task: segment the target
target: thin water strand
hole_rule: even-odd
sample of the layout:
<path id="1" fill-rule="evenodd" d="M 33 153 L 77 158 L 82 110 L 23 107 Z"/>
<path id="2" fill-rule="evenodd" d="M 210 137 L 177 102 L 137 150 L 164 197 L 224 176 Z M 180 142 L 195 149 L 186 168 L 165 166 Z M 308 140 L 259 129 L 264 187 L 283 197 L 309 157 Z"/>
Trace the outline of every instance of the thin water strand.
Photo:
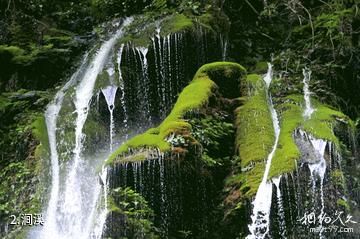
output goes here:
<path id="1" fill-rule="evenodd" d="M 280 185 L 281 180 L 282 176 L 280 175 L 279 177 L 272 179 L 273 182 L 276 187 L 277 201 L 278 210 L 279 226 L 281 238 L 287 238 L 285 237 L 286 233 L 286 226 L 284 210 L 283 202 Z"/>
<path id="2" fill-rule="evenodd" d="M 316 182 L 319 178 L 320 182 L 320 215 L 324 217 L 324 207 L 325 209 L 324 200 L 324 196 L 323 187 L 324 179 L 326 171 L 326 161 L 324 157 L 327 143 L 327 141 L 321 139 L 317 139 L 309 135 L 309 139 L 311 143 L 314 148 L 317 155 L 318 162 L 310 163 L 308 165 L 311 175 L 311 177 L 313 181 L 313 188 L 315 188 Z M 320 239 L 324 238 L 324 235 L 322 233 L 322 220 L 320 220 L 320 224 L 319 226 L 320 228 L 319 233 Z"/>
<path id="3" fill-rule="evenodd" d="M 105 88 L 101 89 L 102 92 L 104 96 L 110 113 L 110 117 L 109 134 L 109 144 L 110 152 L 112 152 L 113 147 L 114 125 L 114 121 L 113 112 L 115 108 L 115 100 L 116 94 L 118 87 L 116 86 L 108 86 Z"/>
<path id="4" fill-rule="evenodd" d="M 311 101 L 310 97 L 311 93 L 309 89 L 309 82 L 311 78 L 311 73 L 312 73 L 310 69 L 304 68 L 303 71 L 303 80 L 304 88 L 303 86 L 305 105 L 305 109 L 303 114 L 304 118 L 309 119 L 314 111 L 314 110 L 311 105 Z"/>

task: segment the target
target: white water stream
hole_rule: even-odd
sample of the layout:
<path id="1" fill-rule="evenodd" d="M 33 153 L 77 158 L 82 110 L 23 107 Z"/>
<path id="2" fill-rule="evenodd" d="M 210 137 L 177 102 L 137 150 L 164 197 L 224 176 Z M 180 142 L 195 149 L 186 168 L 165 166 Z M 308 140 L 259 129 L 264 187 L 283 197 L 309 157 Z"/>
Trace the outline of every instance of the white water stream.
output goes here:
<path id="1" fill-rule="evenodd" d="M 84 142 L 83 128 L 88 115 L 90 101 L 93 95 L 93 91 L 98 74 L 102 71 L 105 64 L 111 54 L 111 50 L 115 44 L 117 39 L 123 35 L 123 28 L 131 23 L 132 19 L 127 19 L 119 30 L 108 40 L 103 43 L 97 52 L 88 64 L 86 68 L 81 70 L 74 74 L 70 81 L 58 92 L 53 103 L 50 104 L 46 112 L 46 120 L 48 131 L 51 154 L 51 192 L 49 201 L 46 212 L 45 223 L 42 230 L 35 238 L 50 239 L 77 239 L 100 238 L 105 220 L 99 218 L 98 204 L 101 198 L 100 195 L 102 186 L 99 182 L 95 163 L 100 159 L 90 158 L 84 158 L 83 151 L 83 140 Z M 58 144 L 56 136 L 56 124 L 66 90 L 76 82 L 79 82 L 75 89 L 75 96 L 74 103 L 75 107 L 76 119 L 74 123 L 75 127 L 75 145 L 72 159 L 67 162 L 64 175 L 60 175 L 60 169 L 61 163 L 57 149 Z M 106 190 L 106 171 L 104 168 L 101 175 L 104 186 L 104 190 Z"/>
<path id="2" fill-rule="evenodd" d="M 286 226 L 284 209 L 283 202 L 280 185 L 281 180 L 282 176 L 280 176 L 271 180 L 273 181 L 273 182 L 276 187 L 277 200 L 278 212 L 279 227 L 280 231 L 279 231 L 281 238 L 286 238 Z"/>
<path id="3" fill-rule="evenodd" d="M 113 138 L 114 132 L 113 134 L 114 128 L 114 123 L 113 112 L 115 108 L 115 98 L 118 87 L 114 86 L 108 86 L 105 88 L 101 89 L 102 92 L 105 98 L 110 114 L 110 123 L 109 127 L 110 131 L 110 152 L 112 152 L 113 146 Z"/>
<path id="4" fill-rule="evenodd" d="M 311 78 L 311 70 L 304 68 L 303 71 L 303 80 L 304 88 L 303 86 L 305 105 L 305 109 L 303 115 L 305 119 L 309 119 L 314 111 L 314 110 L 311 105 L 311 101 L 310 97 L 311 93 L 309 89 L 309 82 Z"/>
<path id="5" fill-rule="evenodd" d="M 51 188 L 50 197 L 45 215 L 45 218 L 47 218 L 47 224 L 44 228 L 42 232 L 42 238 L 49 238 L 53 231 L 57 231 L 56 221 L 57 199 L 58 201 L 60 179 L 59 170 L 59 156 L 57 150 L 57 139 L 56 135 L 57 125 L 57 120 L 63 101 L 66 91 L 75 84 L 77 78 L 86 64 L 87 60 L 87 54 L 83 60 L 82 64 L 79 68 L 67 83 L 59 90 L 55 96 L 54 100 L 48 105 L 45 115 L 47 129 L 49 141 L 51 162 Z"/>
<path id="6" fill-rule="evenodd" d="M 272 183 L 268 181 L 268 177 L 270 169 L 272 159 L 276 150 L 278 143 L 280 132 L 280 128 L 279 123 L 278 116 L 274 108 L 271 97 L 268 91 L 271 83 L 273 74 L 272 69 L 272 65 L 268 62 L 268 71 L 264 78 L 264 80 L 267 86 L 267 92 L 268 96 L 269 104 L 273 125 L 275 137 L 275 141 L 272 150 L 268 156 L 263 177 L 255 197 L 254 201 L 252 202 L 253 208 L 253 212 L 251 216 L 252 223 L 248 226 L 250 233 L 246 238 L 249 239 L 260 239 L 265 238 L 269 231 L 271 202 L 272 194 Z"/>

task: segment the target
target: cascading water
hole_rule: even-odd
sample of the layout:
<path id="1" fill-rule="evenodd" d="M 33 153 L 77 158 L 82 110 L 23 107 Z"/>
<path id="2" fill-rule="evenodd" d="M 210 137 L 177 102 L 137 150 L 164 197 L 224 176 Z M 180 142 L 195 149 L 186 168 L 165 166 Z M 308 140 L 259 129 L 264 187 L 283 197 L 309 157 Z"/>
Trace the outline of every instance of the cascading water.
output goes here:
<path id="1" fill-rule="evenodd" d="M 304 88 L 303 86 L 305 105 L 305 109 L 303 114 L 304 118 L 311 118 L 311 116 L 314 111 L 314 110 L 311 105 L 311 101 L 310 97 L 311 93 L 309 89 L 309 82 L 311 78 L 311 70 L 306 68 L 304 68 L 303 71 L 303 80 Z"/>
<path id="2" fill-rule="evenodd" d="M 56 142 L 57 142 L 56 134 L 57 126 L 57 120 L 63 101 L 65 93 L 75 82 L 78 76 L 81 72 L 84 67 L 87 60 L 87 54 L 86 54 L 81 65 L 78 70 L 66 84 L 62 88 L 55 96 L 54 100 L 49 105 L 45 113 L 45 116 L 50 148 L 51 166 L 51 175 L 52 173 L 51 186 L 52 184 L 51 190 L 50 197 L 46 213 L 47 223 L 48 226 L 45 226 L 43 232 L 42 231 L 43 238 L 48 238 L 53 232 L 57 230 L 56 223 L 56 217 L 57 203 L 59 192 L 60 177 L 59 158 Z"/>
<path id="3" fill-rule="evenodd" d="M 275 137 L 275 141 L 271 152 L 268 156 L 263 177 L 255 197 L 254 201 L 252 202 L 253 208 L 253 212 L 251 217 L 252 223 L 248 226 L 251 234 L 246 237 L 248 239 L 263 238 L 267 235 L 269 231 L 270 211 L 271 207 L 272 187 L 272 183 L 268 182 L 268 177 L 272 159 L 276 150 L 278 143 L 280 133 L 280 129 L 278 117 L 273 105 L 271 96 L 268 91 L 272 80 L 272 65 L 268 62 L 268 71 L 264 78 L 267 88 L 267 92 L 269 100 L 269 105 L 272 118 Z"/>
<path id="4" fill-rule="evenodd" d="M 98 74 L 102 71 L 105 64 L 117 39 L 122 36 L 124 27 L 130 24 L 131 19 L 127 19 L 119 30 L 108 40 L 103 43 L 87 67 L 83 72 L 79 70 L 72 78 L 57 94 L 54 103 L 50 104 L 46 113 L 46 119 L 49 135 L 49 139 L 51 150 L 52 173 L 51 192 L 45 220 L 45 225 L 37 238 L 67 238 L 88 238 L 93 234 L 102 234 L 98 232 L 93 232 L 92 228 L 102 228 L 104 221 L 98 220 L 94 220 L 98 212 L 97 207 L 101 190 L 101 186 L 98 182 L 98 176 L 95 169 L 98 160 L 86 158 L 83 154 L 83 143 L 84 141 L 83 128 L 88 116 L 89 108 L 89 102 L 93 95 L 93 90 Z M 75 81 L 79 82 L 75 89 L 75 97 L 74 102 L 77 115 L 75 123 L 75 147 L 73 151 L 73 158 L 67 163 L 64 175 L 65 178 L 60 178 L 60 160 L 57 152 L 56 125 L 57 116 L 61 108 L 61 103 L 65 92 Z M 104 168 L 101 176 L 104 183 L 104 190 L 106 190 L 106 171 Z M 112 95 L 105 89 L 104 95 Z M 110 112 L 114 107 L 109 107 Z M 96 239 L 101 236 L 95 235 Z M 107 99 L 111 103 L 109 96 Z"/>
<path id="5" fill-rule="evenodd" d="M 128 116 L 127 109 L 125 101 L 125 93 L 124 80 L 122 76 L 121 66 L 123 50 L 124 48 L 124 44 L 121 44 L 120 48 L 117 54 L 117 60 L 118 70 L 119 82 L 121 94 L 121 99 L 120 97 L 121 104 L 124 114 L 123 122 L 123 127 L 126 133 L 125 134 L 125 139 L 129 138 L 128 137 Z"/>
<path id="6" fill-rule="evenodd" d="M 225 61 L 227 57 L 228 41 L 228 40 L 227 36 L 225 36 L 222 34 L 220 34 L 220 40 L 222 55 L 222 61 Z"/>
<path id="7" fill-rule="evenodd" d="M 284 211 L 283 201 L 281 192 L 280 183 L 282 176 L 280 176 L 271 180 L 273 181 L 273 182 L 276 187 L 277 201 L 278 210 L 279 226 L 279 231 L 282 238 L 285 238 L 286 232 L 286 227 Z"/>
<path id="8" fill-rule="evenodd" d="M 156 31 L 156 35 L 157 43 L 158 47 L 156 47 L 155 39 L 153 40 L 156 65 L 158 64 L 157 61 L 159 62 L 159 65 L 157 66 L 156 67 L 159 72 L 160 87 L 159 94 L 161 101 L 161 108 L 164 109 L 165 107 L 164 103 L 166 102 L 166 85 L 165 76 L 166 78 L 164 71 L 165 71 L 163 55 L 164 55 L 163 51 L 164 47 L 161 42 L 161 37 L 160 33 L 161 29 L 157 27 Z M 163 111 L 161 113 L 164 117 L 165 112 Z M 157 51 L 158 48 L 158 53 Z"/>
<path id="9" fill-rule="evenodd" d="M 309 162 L 308 165 L 310 172 L 312 183 L 312 189 L 315 201 L 316 200 L 315 193 L 316 187 L 316 183 L 319 179 L 320 183 L 320 199 L 321 203 L 320 210 L 320 215 L 323 216 L 324 214 L 324 198 L 323 185 L 326 169 L 326 162 L 324 157 L 325 151 L 327 145 L 327 141 L 320 139 L 315 139 L 312 135 L 308 135 L 304 132 L 301 132 L 302 137 L 307 137 L 311 144 L 314 149 L 315 157 L 318 160 L 314 162 Z M 311 70 L 304 68 L 303 71 L 304 94 L 305 106 L 303 116 L 305 120 L 309 119 L 315 110 L 311 105 L 309 85 L 308 85 L 311 78 Z M 322 230 L 321 229 L 322 225 L 322 221 L 320 219 L 320 226 L 319 234 L 320 238 L 323 238 Z M 314 206 L 315 208 L 316 203 L 314 200 Z"/>
<path id="10" fill-rule="evenodd" d="M 326 147 L 329 143 L 326 141 L 321 139 L 317 139 L 303 131 L 300 130 L 300 136 L 306 141 L 310 142 L 314 155 L 313 159 L 308 161 L 308 167 L 310 171 L 310 176 L 313 201 L 313 207 L 312 211 L 317 215 L 324 216 L 324 211 L 325 207 L 324 200 L 324 193 L 323 188 L 325 175 L 327 166 L 326 165 L 326 161 L 324 156 L 325 154 Z M 320 211 L 318 215 L 317 213 L 318 199 L 316 189 L 317 191 L 317 183 L 318 181 L 320 186 L 318 194 L 320 197 Z M 322 232 L 322 220 L 319 220 L 319 234 L 320 238 L 324 238 Z"/>
<path id="11" fill-rule="evenodd" d="M 114 86 L 108 86 L 105 88 L 101 89 L 102 92 L 105 98 L 110 114 L 110 123 L 109 128 L 110 132 L 109 134 L 110 148 L 110 152 L 112 152 L 113 143 L 113 139 L 114 123 L 113 113 L 115 106 L 114 101 L 115 103 L 115 98 L 118 87 Z"/>
<path id="12" fill-rule="evenodd" d="M 146 99 L 149 99 L 149 84 L 148 69 L 148 65 L 147 58 L 148 48 L 144 47 L 138 47 L 136 49 L 138 53 L 139 57 L 141 61 L 142 80 L 143 82 L 141 91 L 145 94 Z M 142 107 L 144 115 L 144 118 L 150 116 L 149 104 L 149 102 L 140 102 L 145 104 Z M 148 120 L 151 122 L 151 119 Z"/>

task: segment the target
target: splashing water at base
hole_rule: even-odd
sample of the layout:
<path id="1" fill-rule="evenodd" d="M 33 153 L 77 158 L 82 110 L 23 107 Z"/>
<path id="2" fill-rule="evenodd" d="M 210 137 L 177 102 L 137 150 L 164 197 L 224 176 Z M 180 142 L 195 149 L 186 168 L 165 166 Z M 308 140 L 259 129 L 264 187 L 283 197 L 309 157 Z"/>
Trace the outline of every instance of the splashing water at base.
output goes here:
<path id="1" fill-rule="evenodd" d="M 264 78 L 264 80 L 267 86 L 267 92 L 269 100 L 269 106 L 271 114 L 273 125 L 275 137 L 275 141 L 271 152 L 268 156 L 265 169 L 262 180 L 259 187 L 254 200 L 252 203 L 253 207 L 253 212 L 251 216 L 252 223 L 248 226 L 250 233 L 246 238 L 249 239 L 258 239 L 265 238 L 269 231 L 269 226 L 272 192 L 272 183 L 267 181 L 268 175 L 270 170 L 271 162 L 277 147 L 280 133 L 280 129 L 278 117 L 273 104 L 272 99 L 268 92 L 269 87 L 272 80 L 272 65 L 268 62 L 268 71 Z"/>

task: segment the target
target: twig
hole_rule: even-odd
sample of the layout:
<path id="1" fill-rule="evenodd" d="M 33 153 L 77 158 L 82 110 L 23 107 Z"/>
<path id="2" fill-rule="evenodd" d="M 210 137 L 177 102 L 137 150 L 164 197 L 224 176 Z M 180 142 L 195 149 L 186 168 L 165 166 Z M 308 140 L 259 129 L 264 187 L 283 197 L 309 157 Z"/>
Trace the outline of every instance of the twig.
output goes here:
<path id="1" fill-rule="evenodd" d="M 258 15 L 259 15 L 259 13 L 248 0 L 245 0 L 245 1 L 254 12 Z"/>
<path id="2" fill-rule="evenodd" d="M 312 49 L 314 49 L 314 28 L 312 20 L 312 17 L 309 11 L 299 2 L 298 3 L 307 13 L 309 18 L 310 24 L 312 31 Z"/>
<path id="3" fill-rule="evenodd" d="M 269 39 L 275 41 L 273 40 L 275 39 L 270 36 L 262 32 L 259 33 Z"/>

